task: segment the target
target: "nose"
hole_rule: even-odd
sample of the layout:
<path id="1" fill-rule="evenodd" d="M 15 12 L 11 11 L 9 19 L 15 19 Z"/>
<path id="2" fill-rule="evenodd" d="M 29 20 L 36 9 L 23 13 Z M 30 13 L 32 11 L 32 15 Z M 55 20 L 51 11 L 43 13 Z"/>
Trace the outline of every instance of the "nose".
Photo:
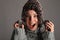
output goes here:
<path id="1" fill-rule="evenodd" d="M 31 23 L 32 23 L 34 19 L 32 18 L 34 17 L 30 17 L 29 19 Z"/>

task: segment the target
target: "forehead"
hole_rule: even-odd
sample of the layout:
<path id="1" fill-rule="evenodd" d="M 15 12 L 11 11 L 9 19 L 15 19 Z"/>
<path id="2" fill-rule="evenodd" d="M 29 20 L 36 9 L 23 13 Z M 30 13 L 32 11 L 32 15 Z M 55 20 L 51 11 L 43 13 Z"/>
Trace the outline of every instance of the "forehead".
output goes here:
<path id="1" fill-rule="evenodd" d="M 37 15 L 36 11 L 32 10 L 28 10 L 27 13 L 29 15 Z"/>

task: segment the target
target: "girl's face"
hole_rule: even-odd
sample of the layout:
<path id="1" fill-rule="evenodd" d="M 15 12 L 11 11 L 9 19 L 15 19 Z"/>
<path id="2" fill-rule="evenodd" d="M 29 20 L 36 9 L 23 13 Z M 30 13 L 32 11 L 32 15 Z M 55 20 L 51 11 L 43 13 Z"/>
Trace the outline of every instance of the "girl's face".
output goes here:
<path id="1" fill-rule="evenodd" d="M 30 29 L 32 31 L 36 30 L 38 25 L 38 21 L 37 14 L 34 10 L 29 10 L 27 13 L 26 23 L 28 27 L 28 29 Z"/>

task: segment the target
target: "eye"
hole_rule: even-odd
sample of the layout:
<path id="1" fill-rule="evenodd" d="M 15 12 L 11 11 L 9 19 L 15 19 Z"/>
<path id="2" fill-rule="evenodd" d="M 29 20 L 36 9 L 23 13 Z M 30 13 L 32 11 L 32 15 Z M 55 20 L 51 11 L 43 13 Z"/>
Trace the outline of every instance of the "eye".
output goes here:
<path id="1" fill-rule="evenodd" d="M 34 15 L 34 17 L 37 17 L 37 15 Z"/>
<path id="2" fill-rule="evenodd" d="M 28 15 L 25 17 L 30 18 L 30 16 Z"/>
<path id="3" fill-rule="evenodd" d="M 30 21 L 31 17 L 31 16 L 27 15 L 27 17 Z"/>

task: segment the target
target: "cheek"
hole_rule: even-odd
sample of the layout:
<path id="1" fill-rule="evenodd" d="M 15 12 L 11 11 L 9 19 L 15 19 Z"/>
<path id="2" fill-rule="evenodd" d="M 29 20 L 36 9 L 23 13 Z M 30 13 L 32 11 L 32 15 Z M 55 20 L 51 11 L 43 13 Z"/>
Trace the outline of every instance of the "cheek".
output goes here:
<path id="1" fill-rule="evenodd" d="M 38 19 L 36 18 L 34 21 L 38 23 Z"/>

